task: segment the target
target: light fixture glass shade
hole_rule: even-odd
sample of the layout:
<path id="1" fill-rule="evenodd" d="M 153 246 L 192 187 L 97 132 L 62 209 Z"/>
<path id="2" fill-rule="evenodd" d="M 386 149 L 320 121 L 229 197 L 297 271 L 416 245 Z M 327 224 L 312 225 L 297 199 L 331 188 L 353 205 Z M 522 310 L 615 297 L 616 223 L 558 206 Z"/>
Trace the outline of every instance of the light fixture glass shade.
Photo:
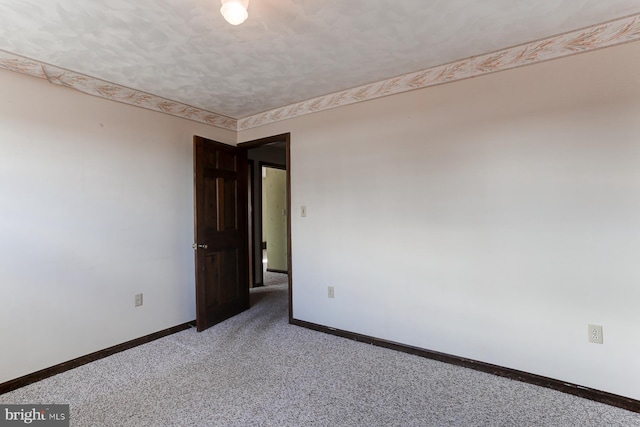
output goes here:
<path id="1" fill-rule="evenodd" d="M 245 1 L 241 0 L 221 0 L 222 4 L 220 11 L 226 21 L 233 25 L 238 25 L 242 23 L 247 19 L 248 15 L 247 8 L 248 4 L 248 0 Z"/>

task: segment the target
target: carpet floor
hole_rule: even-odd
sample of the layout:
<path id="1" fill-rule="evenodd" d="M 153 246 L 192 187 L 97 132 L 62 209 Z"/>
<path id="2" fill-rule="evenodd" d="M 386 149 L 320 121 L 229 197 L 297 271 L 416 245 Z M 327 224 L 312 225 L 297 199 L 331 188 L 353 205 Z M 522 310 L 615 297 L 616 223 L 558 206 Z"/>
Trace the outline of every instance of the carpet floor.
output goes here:
<path id="1" fill-rule="evenodd" d="M 640 426 L 639 414 L 536 386 L 317 332 L 288 324 L 286 275 L 272 280 L 269 286 L 252 290 L 252 308 L 199 334 L 193 328 L 80 367 L 0 396 L 0 403 L 70 403 L 72 426 L 365 426 Z"/>

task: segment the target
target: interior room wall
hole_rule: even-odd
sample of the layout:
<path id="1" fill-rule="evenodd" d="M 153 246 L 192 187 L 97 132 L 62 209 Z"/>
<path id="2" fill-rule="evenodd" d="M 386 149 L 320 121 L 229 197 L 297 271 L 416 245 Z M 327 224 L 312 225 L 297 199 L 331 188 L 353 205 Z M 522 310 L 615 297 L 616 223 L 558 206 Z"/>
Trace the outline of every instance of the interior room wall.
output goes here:
<path id="1" fill-rule="evenodd" d="M 640 273 L 636 259 L 640 249 L 640 43 L 637 42 L 322 112 L 240 132 L 240 142 L 291 131 L 293 316 L 297 319 L 503 366 L 639 399 L 640 309 Z M 604 345 L 587 342 L 587 325 L 592 322 L 604 327 Z M 328 286 L 335 286 L 335 299 L 327 299 Z M 300 206 L 307 206 L 307 217 L 300 217 Z"/>
<path id="2" fill-rule="evenodd" d="M 31 77 L 0 70 L 0 255 L 0 383 L 41 369 L 195 319 L 195 299 L 193 243 L 193 192 L 192 139 L 195 134 L 235 145 L 235 133 L 162 114 L 96 98 Z M 143 292 L 143 306 L 134 309 L 134 296 Z"/>

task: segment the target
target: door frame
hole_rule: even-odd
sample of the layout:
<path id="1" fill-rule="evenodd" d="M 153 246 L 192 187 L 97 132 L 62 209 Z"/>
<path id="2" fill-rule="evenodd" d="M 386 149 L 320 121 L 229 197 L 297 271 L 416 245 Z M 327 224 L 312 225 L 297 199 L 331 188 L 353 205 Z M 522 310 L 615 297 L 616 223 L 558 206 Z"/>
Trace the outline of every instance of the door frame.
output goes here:
<path id="1" fill-rule="evenodd" d="M 288 310 L 289 324 L 293 319 L 293 310 L 292 297 L 293 285 L 292 276 L 293 272 L 292 261 L 291 215 L 291 167 L 290 144 L 290 132 L 240 143 L 236 147 L 247 150 L 278 142 L 284 142 L 286 149 L 286 184 L 287 194 L 286 198 L 287 220 L 287 253 L 288 281 Z M 254 239 L 248 239 L 250 242 L 249 252 L 253 251 Z"/>

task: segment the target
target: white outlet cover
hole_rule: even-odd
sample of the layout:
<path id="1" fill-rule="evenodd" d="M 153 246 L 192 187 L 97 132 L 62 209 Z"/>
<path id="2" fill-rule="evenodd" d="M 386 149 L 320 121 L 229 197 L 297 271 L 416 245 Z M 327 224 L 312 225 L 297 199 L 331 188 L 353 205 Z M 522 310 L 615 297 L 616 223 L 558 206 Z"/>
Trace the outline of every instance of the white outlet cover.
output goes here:
<path id="1" fill-rule="evenodd" d="M 603 329 L 601 325 L 595 325 L 589 324 L 588 327 L 588 340 L 592 343 L 603 344 Z"/>

